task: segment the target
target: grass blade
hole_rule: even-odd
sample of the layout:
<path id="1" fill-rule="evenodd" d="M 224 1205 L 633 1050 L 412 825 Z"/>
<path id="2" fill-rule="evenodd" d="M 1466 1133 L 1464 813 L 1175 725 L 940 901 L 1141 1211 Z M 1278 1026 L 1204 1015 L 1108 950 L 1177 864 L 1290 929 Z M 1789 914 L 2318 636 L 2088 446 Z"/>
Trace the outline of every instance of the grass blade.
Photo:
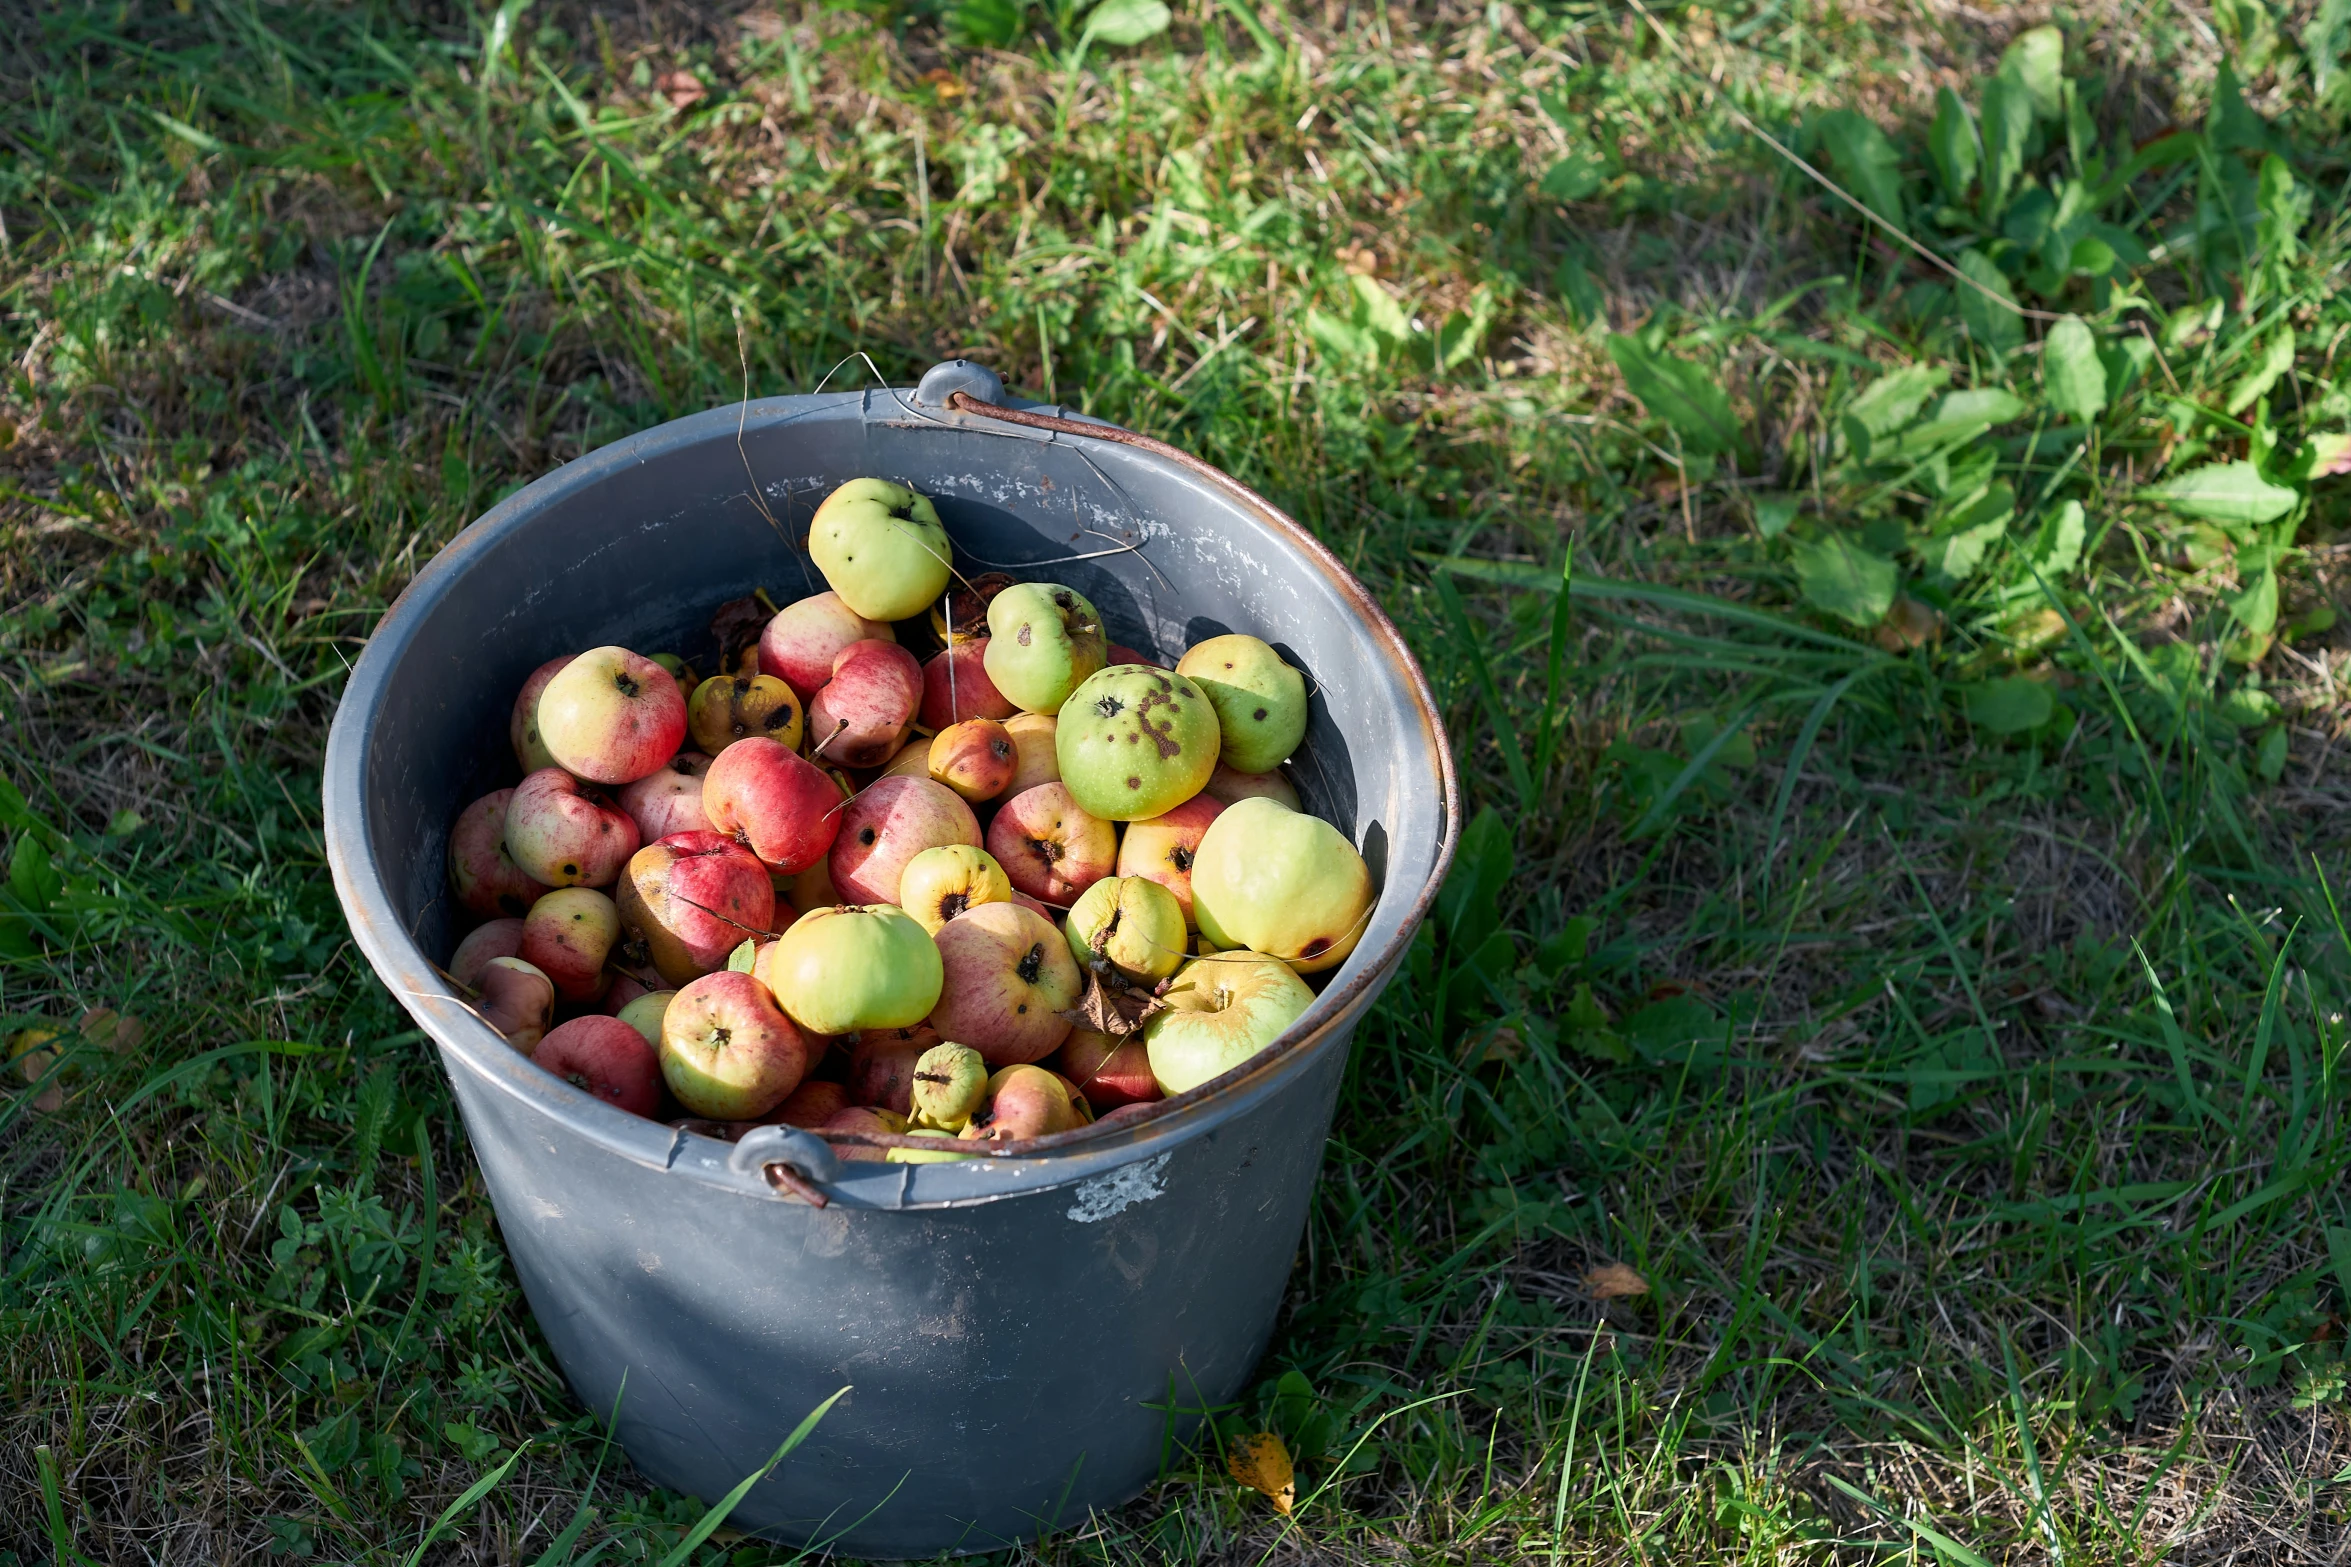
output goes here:
<path id="1" fill-rule="evenodd" d="M 660 1563 L 658 1567 L 680 1567 L 725 1521 L 742 1499 L 810 1435 L 824 1416 L 851 1388 L 845 1385 L 811 1411 L 786 1438 L 767 1462 L 745 1478 L 708 1510 Z"/>
<path id="2" fill-rule="evenodd" d="M 1533 812 L 1535 793 L 1515 726 L 1511 723 L 1501 695 L 1484 654 L 1483 647 L 1459 595 L 1447 576 L 1435 577 L 1438 594 L 1470 660 L 1473 674 L 1522 810 Z"/>

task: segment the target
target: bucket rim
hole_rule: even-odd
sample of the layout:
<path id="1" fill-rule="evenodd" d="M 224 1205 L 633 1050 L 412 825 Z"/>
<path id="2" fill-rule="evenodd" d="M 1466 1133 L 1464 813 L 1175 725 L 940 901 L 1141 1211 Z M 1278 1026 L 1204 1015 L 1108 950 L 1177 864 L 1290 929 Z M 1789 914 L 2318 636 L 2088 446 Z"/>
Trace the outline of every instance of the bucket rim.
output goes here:
<path id="1" fill-rule="evenodd" d="M 368 845 L 366 787 L 375 712 L 430 606 L 506 532 L 563 497 L 671 450 L 814 417 L 856 415 L 871 422 L 955 428 L 977 435 L 1098 445 L 1126 460 L 1175 466 L 1214 488 L 1306 562 L 1359 618 L 1422 731 L 1412 770 L 1425 766 L 1438 798 L 1439 837 L 1425 874 L 1377 950 L 1355 952 L 1300 1020 L 1268 1047 L 1217 1078 L 1155 1103 L 1110 1131 L 1090 1127 L 1007 1145 L 1008 1151 L 941 1165 L 853 1163 L 823 1189 L 836 1204 L 897 1210 L 964 1206 L 1070 1186 L 1168 1152 L 1240 1114 L 1352 1028 L 1396 969 L 1434 901 L 1458 845 L 1460 817 L 1456 766 L 1432 689 L 1396 626 L 1369 591 L 1321 540 L 1262 495 L 1199 459 L 1100 420 L 1048 405 L 1012 404 L 1052 419 L 1052 429 L 1015 430 L 983 413 L 915 406 L 906 388 L 752 398 L 648 427 L 557 467 L 501 499 L 460 531 L 421 567 L 386 608 L 349 676 L 328 736 L 323 777 L 324 836 L 333 883 L 360 952 L 442 1051 L 573 1132 L 633 1162 L 760 1198 L 795 1200 L 756 1173 L 730 1167 L 727 1143 L 626 1113 L 545 1072 L 507 1044 L 459 996 L 398 918 L 392 893 Z"/>

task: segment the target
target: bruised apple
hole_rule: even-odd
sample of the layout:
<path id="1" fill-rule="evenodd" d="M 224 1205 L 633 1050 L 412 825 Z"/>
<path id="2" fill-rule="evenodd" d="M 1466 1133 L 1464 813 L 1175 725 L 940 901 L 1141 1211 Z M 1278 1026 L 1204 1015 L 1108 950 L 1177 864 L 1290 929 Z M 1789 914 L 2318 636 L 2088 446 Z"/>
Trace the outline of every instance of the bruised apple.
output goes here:
<path id="1" fill-rule="evenodd" d="M 723 969 L 695 980 L 678 991 L 665 1008 L 659 1057 L 661 1073 L 673 1096 L 691 1113 L 717 1120 L 751 1120 L 767 1114 L 801 1083 L 811 1054 L 800 1032 L 765 984 L 751 974 Z"/>
<path id="2" fill-rule="evenodd" d="M 1099 615 L 1090 601 L 1074 590 L 1056 583 L 1017 583 L 998 594 L 988 605 L 988 640 L 983 663 L 993 684 L 1005 697 L 1029 712 L 1055 713 L 1078 686 L 1106 664 L 1107 646 Z"/>
<path id="3" fill-rule="evenodd" d="M 971 908 L 984 904 L 1012 901 L 1013 891 L 1000 865 L 982 848 L 956 843 L 925 850 L 908 861 L 901 877 L 897 903 L 935 937 L 947 922 Z"/>
<path id="4" fill-rule="evenodd" d="M 760 735 L 796 751 L 803 733 L 802 705 L 788 684 L 777 677 L 757 676 L 717 676 L 699 683 L 688 706 L 689 733 L 695 746 L 714 757 L 739 740 Z"/>
<path id="5" fill-rule="evenodd" d="M 785 679 L 804 705 L 832 678 L 833 664 L 841 652 L 854 643 L 866 640 L 895 641 L 895 634 L 888 622 L 866 618 L 849 609 L 837 593 L 826 591 L 785 606 L 767 623 L 758 645 L 759 673 Z"/>
<path id="6" fill-rule="evenodd" d="M 577 779 L 560 767 L 549 767 L 526 776 L 506 803 L 504 843 L 512 861 L 526 877 L 550 887 L 610 885 L 641 842 L 637 825 L 603 790 Z"/>
<path id="7" fill-rule="evenodd" d="M 744 940 L 767 935 L 774 921 L 774 893 L 767 869 L 750 851 L 732 839 L 712 832 L 689 832 L 649 844 L 632 857 L 619 882 L 615 901 L 623 935 L 624 962 L 635 968 L 647 963 L 669 984 L 676 987 L 720 967 Z"/>
<path id="8" fill-rule="evenodd" d="M 982 836 L 970 806 L 947 787 L 929 779 L 899 776 L 880 779 L 859 793 L 841 812 L 839 830 L 829 853 L 830 878 L 837 892 L 847 903 L 875 905 L 896 903 L 906 864 L 926 849 L 957 844 L 978 846 Z"/>
<path id="9" fill-rule="evenodd" d="M 1083 977 L 1063 935 L 1050 920 L 1012 903 L 982 904 L 948 921 L 935 938 L 943 978 L 929 1021 L 944 1039 L 978 1049 L 992 1067 L 1040 1060 L 1058 1047 L 1073 1026 L 1063 1013 L 1076 1006 L 1083 992 Z"/>
<path id="10" fill-rule="evenodd" d="M 1172 976 L 1187 956 L 1186 925 L 1181 908 L 1165 887 L 1145 878 L 1112 876 L 1096 882 L 1077 898 L 1063 924 L 1073 956 L 1082 964 L 1105 963 L 1132 981 L 1147 984 Z"/>
<path id="11" fill-rule="evenodd" d="M 834 843 L 844 796 L 832 776 L 772 739 L 753 737 L 734 743 L 713 760 L 703 780 L 702 805 L 713 830 L 735 838 L 772 871 L 792 876 L 820 860 Z"/>
<path id="12" fill-rule="evenodd" d="M 651 1118 L 659 1109 L 662 1075 L 655 1049 L 639 1031 L 617 1018 L 594 1014 L 574 1019 L 548 1032 L 531 1053 L 539 1066 L 603 1101 L 637 1116 Z"/>
<path id="13" fill-rule="evenodd" d="M 458 905 L 480 919 L 522 916 L 548 887 L 527 874 L 515 861 L 505 845 L 506 814 L 515 790 L 505 788 L 484 796 L 466 807 L 452 826 L 449 843 L 449 881 Z"/>
<path id="14" fill-rule="evenodd" d="M 946 588 L 950 577 L 950 544 L 931 499 L 906 486 L 877 478 L 858 478 L 837 487 L 819 506 L 810 524 L 809 554 L 841 601 L 858 615 L 881 621 L 898 621 L 918 615 Z"/>
<path id="15" fill-rule="evenodd" d="M 1249 635 L 1231 634 L 1209 638 L 1186 651 L 1176 670 L 1196 682 L 1214 706 L 1221 734 L 1221 760 L 1242 774 L 1264 774 L 1287 759 L 1303 739 L 1308 723 L 1308 702 L 1304 676 L 1263 640 Z"/>
<path id="16" fill-rule="evenodd" d="M 807 710 L 807 735 L 811 757 L 845 767 L 876 767 L 896 751 L 920 708 L 923 675 L 913 655 L 893 641 L 869 640 L 852 644 L 837 656 L 830 680 L 812 697 Z"/>
<path id="17" fill-rule="evenodd" d="M 1056 746 L 1061 779 L 1081 808 L 1106 820 L 1133 821 L 1161 814 L 1199 793 L 1217 764 L 1220 742 L 1218 711 L 1202 688 L 1185 676 L 1142 664 L 1101 669 L 1076 689 L 1057 713 Z"/>
<path id="18" fill-rule="evenodd" d="M 986 847 L 1004 869 L 1014 888 L 1053 906 L 1067 907 L 1087 887 L 1113 871 L 1118 843 L 1113 825 L 1084 811 L 1061 783 L 1048 783 L 1010 797 L 1000 805 L 987 833 Z"/>
<path id="19" fill-rule="evenodd" d="M 1005 726 L 991 719 L 971 719 L 948 726 L 931 740 L 927 754 L 928 776 L 946 785 L 967 801 L 978 802 L 994 799 L 1006 789 L 1017 771 L 1017 749 Z"/>
<path id="20" fill-rule="evenodd" d="M 476 1007 L 481 1016 L 516 1049 L 529 1054 L 551 1023 L 556 997 L 553 983 L 545 973 L 517 956 L 491 959 L 478 976 Z"/>

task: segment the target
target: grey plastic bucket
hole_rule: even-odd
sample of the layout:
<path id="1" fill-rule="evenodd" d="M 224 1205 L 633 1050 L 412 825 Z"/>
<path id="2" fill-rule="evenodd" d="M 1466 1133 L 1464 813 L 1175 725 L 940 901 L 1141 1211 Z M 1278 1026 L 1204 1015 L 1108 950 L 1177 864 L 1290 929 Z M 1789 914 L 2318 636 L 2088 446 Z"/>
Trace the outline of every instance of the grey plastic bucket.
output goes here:
<path id="1" fill-rule="evenodd" d="M 520 1282 L 575 1394 L 600 1417 L 618 1404 L 618 1440 L 650 1480 L 710 1500 L 758 1468 L 809 1409 L 850 1387 L 805 1444 L 739 1504 L 732 1526 L 856 1555 L 901 1557 L 998 1548 L 1136 1495 L 1206 1410 L 1240 1391 L 1264 1351 L 1300 1237 L 1352 1031 L 1400 960 L 1450 859 L 1456 821 L 1451 763 L 1429 691 L 1394 628 L 1332 555 L 1258 496 L 1196 463 L 1111 440 L 1013 425 L 948 406 L 954 390 L 1002 401 L 993 375 L 960 363 L 936 367 L 919 389 L 763 399 L 661 425 L 564 466 L 497 505 L 430 561 L 386 614 L 349 681 L 327 748 L 324 820 L 333 876 L 357 942 L 378 974 L 438 1045 Z M 1141 1124 L 1104 1128 L 1029 1157 L 922 1166 L 835 1162 L 811 1134 L 769 1128 L 733 1145 L 623 1114 L 545 1073 L 504 1045 L 435 972 L 456 934 L 443 887 L 447 827 L 462 804 L 514 779 L 503 734 L 513 691 L 554 653 L 614 641 L 649 650 L 697 643 L 715 604 L 763 586 L 781 602 L 823 586 L 796 546 L 815 500 L 844 479 L 888 475 L 934 495 L 962 560 L 1076 586 L 1101 608 L 1114 640 L 1169 659 L 1203 635 L 1246 630 L 1279 644 L 1315 683 L 1309 741 L 1292 771 L 1311 808 L 1351 831 L 1382 887 L 1368 930 L 1312 1008 L 1276 1047 Z M 763 1179 L 763 1164 L 787 1159 L 828 1201 L 815 1207 Z"/>

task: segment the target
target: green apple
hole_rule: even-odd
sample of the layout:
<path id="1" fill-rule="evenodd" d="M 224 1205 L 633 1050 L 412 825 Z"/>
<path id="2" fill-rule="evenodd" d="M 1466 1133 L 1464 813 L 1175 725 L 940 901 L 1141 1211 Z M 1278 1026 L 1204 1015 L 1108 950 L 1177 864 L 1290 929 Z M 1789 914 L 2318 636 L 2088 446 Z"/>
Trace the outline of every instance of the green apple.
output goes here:
<path id="1" fill-rule="evenodd" d="M 1190 870 L 1194 913 L 1201 934 L 1218 949 L 1246 948 L 1286 962 L 1302 974 L 1327 969 L 1343 961 L 1359 940 L 1376 895 L 1368 868 L 1352 843 L 1329 823 L 1261 797 L 1237 801 L 1219 813 L 1202 836 Z"/>
<path id="2" fill-rule="evenodd" d="M 838 598 L 856 615 L 878 621 L 897 621 L 920 615 L 946 588 L 950 575 L 950 543 L 931 500 L 907 487 L 881 479 L 863 478 L 849 481 L 833 491 L 817 509 L 810 530 L 810 554 Z"/>
<path id="3" fill-rule="evenodd" d="M 911 1099 L 918 1124 L 930 1128 L 959 1133 L 984 1100 L 989 1074 L 981 1053 L 958 1043 L 944 1043 L 928 1049 L 916 1062 Z"/>
<path id="4" fill-rule="evenodd" d="M 939 1140 L 944 1145 L 938 1150 L 891 1147 L 883 1155 L 887 1163 L 920 1164 L 958 1162 L 975 1156 L 957 1149 L 958 1138 L 955 1133 L 927 1128 L 909 1127 L 904 1134 L 908 1137 Z"/>
<path id="5" fill-rule="evenodd" d="M 800 918 L 756 955 L 754 973 L 772 990 L 786 1014 L 809 1032 L 827 1035 L 912 1026 L 928 1016 L 939 998 L 943 975 L 938 947 L 920 924 L 894 905 L 821 908 Z"/>
<path id="6" fill-rule="evenodd" d="M 1228 766 L 1246 775 L 1269 772 L 1291 756 L 1304 736 L 1309 716 L 1304 676 L 1262 639 L 1231 633 L 1206 640 L 1187 651 L 1177 666 L 1177 673 L 1196 682 L 1214 705 L 1221 731 L 1221 759 Z"/>
<path id="7" fill-rule="evenodd" d="M 1064 921 L 1064 932 L 1081 966 L 1104 960 L 1131 979 L 1148 983 L 1172 976 L 1187 957 L 1186 919 L 1181 905 L 1166 888 L 1141 876 L 1104 878 L 1092 884 L 1078 899 Z"/>
<path id="8" fill-rule="evenodd" d="M 1075 590 L 1053 583 L 1019 583 L 1007 588 L 990 601 L 986 615 L 990 634 L 982 668 L 1001 695 L 1030 713 L 1056 713 L 1071 693 L 1107 663 L 1107 643 L 1096 608 Z"/>
<path id="9" fill-rule="evenodd" d="M 1264 958 L 1233 955 L 1195 959 L 1180 970 L 1162 996 L 1167 1005 L 1145 1022 L 1143 1033 L 1152 1075 L 1164 1094 L 1174 1095 L 1204 1083 L 1245 1062 L 1272 1043 L 1313 1003 L 1313 993 L 1287 965 Z"/>
<path id="10" fill-rule="evenodd" d="M 1069 695 L 1056 716 L 1055 745 L 1060 779 L 1083 810 L 1105 820 L 1134 821 L 1158 816 L 1200 793 L 1217 764 L 1221 740 L 1217 711 L 1202 688 L 1186 677 L 1147 665 L 1118 665 L 1099 670 Z"/>

